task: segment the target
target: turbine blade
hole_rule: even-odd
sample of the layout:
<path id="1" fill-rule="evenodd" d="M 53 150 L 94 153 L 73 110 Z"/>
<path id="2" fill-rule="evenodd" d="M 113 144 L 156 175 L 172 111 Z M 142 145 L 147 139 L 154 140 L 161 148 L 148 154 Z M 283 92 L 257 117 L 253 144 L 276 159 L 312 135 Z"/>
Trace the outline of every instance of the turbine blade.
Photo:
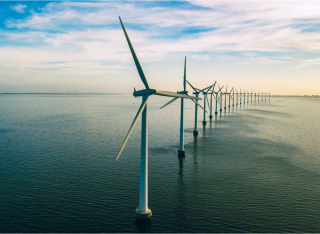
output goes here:
<path id="1" fill-rule="evenodd" d="M 174 98 L 170 101 L 164 105 L 159 109 L 161 109 L 170 104 L 179 98 L 177 97 Z"/>
<path id="2" fill-rule="evenodd" d="M 186 81 L 191 87 L 194 91 L 198 92 L 198 90 L 190 84 L 190 82 L 186 80 Z"/>
<path id="3" fill-rule="evenodd" d="M 194 99 L 190 99 L 194 102 L 201 108 L 208 113 L 208 111 L 204 109 L 201 105 L 202 104 L 200 104 L 196 101 Z"/>
<path id="4" fill-rule="evenodd" d="M 199 91 L 201 91 L 202 92 L 207 89 L 213 87 L 211 86 L 213 85 L 209 86 Z M 208 89 L 208 91 L 209 91 L 209 90 Z"/>
<path id="5" fill-rule="evenodd" d="M 172 97 L 183 98 L 194 99 L 201 100 L 203 99 L 199 98 L 196 97 L 183 94 L 181 94 L 165 91 L 158 91 L 157 89 L 156 93 L 154 93 L 155 95 L 166 96 Z"/>
<path id="6" fill-rule="evenodd" d="M 215 86 L 217 82 L 216 80 L 215 83 L 214 82 L 212 92 L 214 92 Z"/>
<path id="7" fill-rule="evenodd" d="M 121 24 L 126 38 L 131 52 L 136 66 L 141 79 L 144 84 L 147 90 L 149 87 L 148 83 L 141 66 L 135 52 L 128 36 L 125 28 L 119 15 L 120 22 Z"/>
<path id="8" fill-rule="evenodd" d="M 124 148 L 127 143 L 127 142 L 131 135 L 133 130 L 135 127 L 144 109 L 146 105 L 147 101 L 149 97 L 149 95 L 142 103 L 139 109 L 131 126 L 129 129 L 129 130 L 123 144 L 117 157 L 116 159 L 117 161 L 120 156 Z"/>
<path id="9" fill-rule="evenodd" d="M 208 113 L 208 111 L 203 108 L 201 104 L 200 104 L 196 101 L 194 99 L 190 99 L 197 104 L 197 105 Z M 187 93 L 187 95 L 188 95 L 188 94 Z"/>
<path id="10" fill-rule="evenodd" d="M 208 98 L 208 96 L 206 96 L 207 100 L 208 106 L 210 106 Z"/>
<path id="11" fill-rule="evenodd" d="M 218 94 L 224 86 L 221 87 L 221 89 L 219 85 L 220 90 L 219 88 Z"/>

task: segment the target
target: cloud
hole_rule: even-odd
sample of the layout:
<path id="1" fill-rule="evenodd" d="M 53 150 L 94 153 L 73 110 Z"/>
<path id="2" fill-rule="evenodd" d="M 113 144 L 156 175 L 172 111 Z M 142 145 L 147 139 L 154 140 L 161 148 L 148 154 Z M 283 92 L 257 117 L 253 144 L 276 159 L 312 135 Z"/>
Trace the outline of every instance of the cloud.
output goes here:
<path id="1" fill-rule="evenodd" d="M 5 55 L 6 59 L 0 58 L 0 66 L 3 77 L 13 71 L 21 76 L 41 71 L 43 75 L 49 69 L 57 76 L 67 76 L 75 73 L 80 76 L 98 76 L 105 73 L 115 74 L 123 70 L 130 70 L 135 66 L 117 16 L 121 16 L 135 50 L 141 63 L 147 70 L 149 64 L 176 61 L 186 56 L 196 62 L 212 61 L 216 64 L 225 64 L 218 69 L 236 65 L 247 65 L 246 70 L 259 66 L 282 64 L 294 67 L 299 63 L 301 67 L 311 66 L 314 62 L 308 60 L 306 54 L 313 53 L 312 57 L 320 57 L 320 30 L 316 30 L 320 24 L 320 3 L 316 1 L 293 2 L 273 1 L 194 1 L 184 2 L 179 0 L 179 4 L 155 2 L 113 2 L 106 2 L 52 2 L 33 9 L 30 13 L 17 18 L 9 17 L 4 20 L 5 26 L 0 29 L 1 38 L 0 53 Z M 27 6 L 19 4 L 10 8 L 22 14 Z"/>
<path id="2" fill-rule="evenodd" d="M 25 5 L 18 4 L 14 6 L 9 7 L 19 13 L 23 14 L 25 9 L 27 6 Z"/>
<path id="3" fill-rule="evenodd" d="M 253 63 L 249 62 L 239 62 L 241 63 L 237 63 L 237 65 L 251 65 Z"/>
<path id="4" fill-rule="evenodd" d="M 301 61 L 299 65 L 293 68 L 303 68 L 315 65 L 320 65 L 320 58 L 316 58 L 312 59 L 309 59 Z"/>

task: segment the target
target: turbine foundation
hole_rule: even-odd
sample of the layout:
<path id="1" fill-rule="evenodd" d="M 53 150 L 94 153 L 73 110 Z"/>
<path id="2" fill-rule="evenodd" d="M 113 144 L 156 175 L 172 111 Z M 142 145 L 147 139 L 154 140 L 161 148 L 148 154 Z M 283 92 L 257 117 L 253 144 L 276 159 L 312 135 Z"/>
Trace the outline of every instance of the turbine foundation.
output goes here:
<path id="1" fill-rule="evenodd" d="M 195 131 L 194 129 L 193 134 L 195 136 L 197 136 L 198 135 L 198 131 Z"/>
<path id="2" fill-rule="evenodd" d="M 179 150 L 181 149 L 177 150 L 178 154 L 178 156 L 185 156 L 186 149 L 185 151 L 185 149 L 181 150 Z"/>
<path id="3" fill-rule="evenodd" d="M 219 112 L 215 112 L 216 116 L 218 113 Z"/>
<path id="4" fill-rule="evenodd" d="M 203 125 L 206 125 L 206 121 L 203 121 Z"/>
<path id="5" fill-rule="evenodd" d="M 147 211 L 143 212 L 141 211 L 137 208 L 135 212 L 135 217 L 138 219 L 145 219 L 143 220 L 149 219 L 152 215 L 151 209 L 147 209 Z"/>
<path id="6" fill-rule="evenodd" d="M 212 119 L 212 116 L 210 114 L 209 118 Z"/>

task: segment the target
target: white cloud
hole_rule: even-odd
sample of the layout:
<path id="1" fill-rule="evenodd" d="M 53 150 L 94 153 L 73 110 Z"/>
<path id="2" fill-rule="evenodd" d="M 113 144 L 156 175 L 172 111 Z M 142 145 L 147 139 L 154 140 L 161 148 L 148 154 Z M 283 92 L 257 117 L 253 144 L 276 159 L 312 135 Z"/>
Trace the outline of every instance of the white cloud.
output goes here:
<path id="1" fill-rule="evenodd" d="M 31 15 L 23 19 L 7 19 L 6 26 L 11 29 L 0 33 L 10 40 L 16 42 L 24 42 L 17 46 L 10 43 L 6 46 L 0 47 L 0 53 L 7 55 L 0 60 L 3 76 L 13 70 L 22 74 L 27 74 L 41 71 L 43 75 L 48 68 L 52 74 L 64 76 L 75 74 L 82 76 L 98 76 L 105 73 L 115 74 L 124 69 L 135 69 L 126 40 L 120 27 L 118 16 L 121 16 L 140 61 L 145 66 L 153 62 L 175 61 L 186 55 L 195 60 L 220 62 L 224 64 L 253 65 L 251 66 L 236 66 L 248 69 L 261 65 L 289 64 L 292 68 L 301 60 L 297 54 L 306 53 L 320 53 L 320 35 L 319 30 L 309 30 L 312 25 L 320 24 L 320 3 L 313 1 L 302 2 L 264 1 L 205 1 L 191 1 L 191 3 L 203 7 L 196 10 L 187 8 L 167 8 L 162 6 L 148 7 L 132 2 L 54 2 L 47 4 L 41 11 L 32 11 Z M 306 67 L 318 62 L 304 60 L 299 66 Z M 26 6 L 18 4 L 14 9 L 23 13 Z M 231 70 L 226 69 L 223 73 L 227 73 Z M 190 32 L 195 29 L 198 33 Z M 64 63 L 51 63 L 60 61 Z M 220 69 L 226 68 L 222 65 Z"/>
<path id="2" fill-rule="evenodd" d="M 19 13 L 23 14 L 25 9 L 27 6 L 25 5 L 18 4 L 14 6 L 11 6 L 11 10 L 12 9 Z"/>

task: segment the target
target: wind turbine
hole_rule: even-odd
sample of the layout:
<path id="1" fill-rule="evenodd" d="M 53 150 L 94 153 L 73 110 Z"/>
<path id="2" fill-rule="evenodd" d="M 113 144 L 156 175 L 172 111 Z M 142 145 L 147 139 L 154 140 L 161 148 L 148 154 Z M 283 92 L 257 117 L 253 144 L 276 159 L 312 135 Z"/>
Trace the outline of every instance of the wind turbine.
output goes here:
<path id="1" fill-rule="evenodd" d="M 262 100 L 260 101 L 263 101 L 263 91 L 262 94 L 261 92 Z"/>
<path id="2" fill-rule="evenodd" d="M 236 89 L 237 96 L 236 101 L 236 105 L 238 105 L 238 93 Z"/>
<path id="3" fill-rule="evenodd" d="M 213 90 L 213 93 L 215 93 L 216 104 L 215 109 L 215 114 L 219 113 L 217 111 L 217 107 L 219 99 L 219 93 L 224 86 L 223 85 L 220 89 L 220 87 L 218 84 L 219 89 L 218 92 L 214 92 Z"/>
<path id="4" fill-rule="evenodd" d="M 258 91 L 258 103 L 259 101 L 259 89 Z"/>
<path id="5" fill-rule="evenodd" d="M 256 102 L 256 92 L 253 94 L 255 94 L 255 98 L 254 102 Z"/>
<path id="6" fill-rule="evenodd" d="M 195 121 L 193 135 L 196 135 L 194 136 L 198 135 L 197 124 L 197 115 L 198 117 L 197 109 L 198 105 L 205 111 L 206 111 L 205 108 L 204 108 L 198 103 L 196 103 L 195 106 Z M 192 93 L 196 95 L 196 97 L 198 97 L 198 96 L 201 92 L 203 90 L 198 89 L 191 85 L 191 83 L 186 80 L 186 81 L 195 92 Z"/>
<path id="7" fill-rule="evenodd" d="M 266 102 L 267 93 L 266 91 L 265 96 L 265 100 Z"/>
<path id="8" fill-rule="evenodd" d="M 233 89 L 233 95 L 232 96 L 233 98 L 233 102 L 232 106 L 234 107 L 234 96 L 235 92 L 234 91 L 236 89 Z"/>
<path id="9" fill-rule="evenodd" d="M 244 97 L 244 102 L 243 102 L 245 106 L 246 100 L 245 102 L 246 93 L 244 89 L 243 93 Z"/>
<path id="10" fill-rule="evenodd" d="M 232 88 L 229 92 L 228 94 L 229 96 L 229 103 L 228 107 L 230 108 L 230 96 L 233 89 L 233 86 Z"/>
<path id="11" fill-rule="evenodd" d="M 225 105 L 224 109 L 226 110 L 226 102 L 227 104 L 226 99 L 226 95 L 228 94 L 227 91 L 228 85 L 226 88 L 226 92 L 224 93 L 225 97 Z"/>
<path id="12" fill-rule="evenodd" d="M 184 145 L 184 98 L 181 98 L 181 113 L 180 118 L 180 142 L 178 152 L 179 156 L 184 156 L 186 151 L 185 152 Z M 177 93 L 187 95 L 188 91 L 186 91 L 186 58 L 185 56 L 184 71 L 184 75 L 183 82 L 184 90 Z M 178 99 L 177 96 L 170 101 L 164 105 L 159 109 L 161 109 Z M 192 99 L 190 99 L 196 103 L 194 104 L 201 106 L 199 103 Z"/>
<path id="13" fill-rule="evenodd" d="M 240 94 L 239 92 L 240 96 L 240 106 L 241 104 L 241 93 L 242 95 L 241 90 L 240 88 Z"/>
<path id="14" fill-rule="evenodd" d="M 251 88 L 251 94 L 250 92 L 251 96 L 251 104 L 252 102 L 252 93 L 253 95 L 252 90 Z"/>
<path id="15" fill-rule="evenodd" d="M 134 129 L 141 115 L 142 115 L 141 134 L 141 148 L 140 171 L 140 182 L 139 205 L 136 211 L 136 218 L 146 219 L 150 218 L 152 214 L 151 210 L 148 207 L 148 136 L 147 113 L 147 103 L 149 96 L 154 95 L 166 96 L 173 97 L 195 99 L 199 99 L 199 98 L 187 96 L 188 95 L 164 91 L 159 91 L 154 89 L 150 89 L 148 83 L 138 59 L 128 36 L 124 26 L 120 17 L 119 18 L 120 22 L 136 66 L 140 77 L 146 89 L 141 90 L 137 91 L 135 89 L 133 94 L 135 97 L 142 96 L 142 103 L 139 109 L 129 130 L 122 146 L 120 150 L 116 160 L 118 160 Z"/>
<path id="16" fill-rule="evenodd" d="M 247 103 L 249 103 L 249 93 L 247 89 Z"/>
<path id="17" fill-rule="evenodd" d="M 213 86 L 213 88 L 210 94 L 209 92 L 208 94 L 211 95 L 210 100 L 210 114 L 209 118 L 212 119 L 212 98 L 214 91 L 215 85 L 217 81 L 216 80 Z"/>
<path id="18" fill-rule="evenodd" d="M 270 100 L 270 92 L 272 91 L 269 91 L 269 102 Z"/>
<path id="19" fill-rule="evenodd" d="M 220 112 L 222 112 L 222 105 L 223 93 L 224 92 L 220 91 Z"/>
<path id="20" fill-rule="evenodd" d="M 209 86 L 204 89 L 201 90 L 202 94 L 203 92 L 204 98 L 204 110 L 203 121 L 203 125 L 206 125 L 206 113 L 204 112 L 208 112 L 206 110 L 206 99 L 209 105 L 209 102 L 207 98 L 207 94 L 210 90 L 215 84 L 210 86 Z"/>

